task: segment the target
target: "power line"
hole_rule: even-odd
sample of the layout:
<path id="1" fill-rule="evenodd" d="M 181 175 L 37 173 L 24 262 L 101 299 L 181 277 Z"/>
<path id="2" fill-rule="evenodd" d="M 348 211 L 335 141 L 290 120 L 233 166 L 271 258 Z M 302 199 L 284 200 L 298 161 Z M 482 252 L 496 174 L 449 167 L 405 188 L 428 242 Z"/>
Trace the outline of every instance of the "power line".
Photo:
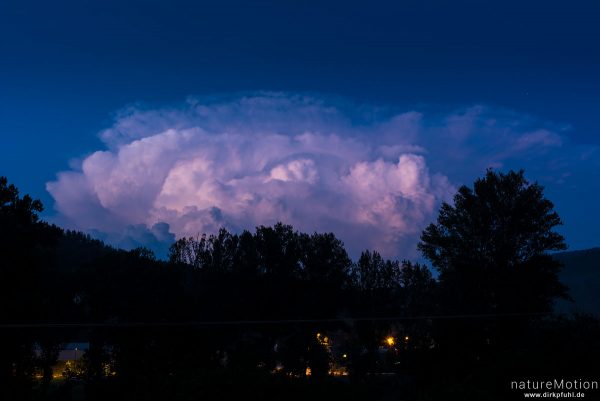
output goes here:
<path id="1" fill-rule="evenodd" d="M 274 319 L 252 320 L 216 320 L 194 321 L 172 322 L 107 322 L 85 323 L 12 323 L 0 324 L 0 329 L 39 328 L 105 328 L 152 327 L 172 327 L 231 326 L 279 324 L 312 323 L 346 323 L 364 321 L 392 321 L 425 320 L 464 319 L 478 319 L 499 318 L 522 317 L 539 317 L 551 315 L 551 313 L 504 313 L 500 314 L 466 314 L 444 315 L 401 316 L 385 317 L 343 317 L 329 318 L 297 319 Z"/>

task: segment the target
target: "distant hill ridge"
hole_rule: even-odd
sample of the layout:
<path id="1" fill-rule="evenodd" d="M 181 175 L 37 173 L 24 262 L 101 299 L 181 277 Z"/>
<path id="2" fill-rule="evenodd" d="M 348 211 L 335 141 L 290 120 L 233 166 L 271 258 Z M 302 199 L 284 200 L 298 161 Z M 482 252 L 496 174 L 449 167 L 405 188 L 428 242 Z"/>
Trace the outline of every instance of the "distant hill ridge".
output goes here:
<path id="1" fill-rule="evenodd" d="M 562 282 L 569 287 L 569 292 L 574 302 L 561 301 L 557 303 L 556 308 L 558 312 L 577 313 L 586 313 L 600 316 L 600 246 L 588 249 L 573 251 L 561 252 L 554 255 L 555 258 L 563 262 L 564 267 L 559 276 Z"/>

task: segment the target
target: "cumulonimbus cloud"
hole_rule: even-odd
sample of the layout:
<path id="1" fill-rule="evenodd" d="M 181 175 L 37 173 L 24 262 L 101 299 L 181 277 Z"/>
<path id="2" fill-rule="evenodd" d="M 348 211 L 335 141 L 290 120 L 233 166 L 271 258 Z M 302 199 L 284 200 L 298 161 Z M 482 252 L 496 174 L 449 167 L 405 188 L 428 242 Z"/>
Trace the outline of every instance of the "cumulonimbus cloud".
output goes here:
<path id="1" fill-rule="evenodd" d="M 434 217 L 441 200 L 449 200 L 454 191 L 443 163 L 455 158 L 479 170 L 476 174 L 518 153 L 530 152 L 538 147 L 561 146 L 561 137 L 552 131 L 525 127 L 507 127 L 500 119 L 516 121 L 505 114 L 499 116 L 479 107 L 428 120 L 419 112 L 400 113 L 318 97 L 275 93 L 259 93 L 229 98 L 191 99 L 179 108 L 149 109 L 129 108 L 118 115 L 114 125 L 100 134 L 107 148 L 94 152 L 83 160 L 80 168 L 59 173 L 56 180 L 46 185 L 55 200 L 55 208 L 62 223 L 83 230 L 109 233 L 122 232 L 139 232 L 140 227 L 161 227 L 162 238 L 171 238 L 164 231 L 180 236 L 214 232 L 221 226 L 237 231 L 282 220 L 303 231 L 334 231 L 354 254 L 365 248 L 374 248 L 389 256 L 413 256 L 418 234 Z M 484 142 L 475 135 L 486 135 Z"/>

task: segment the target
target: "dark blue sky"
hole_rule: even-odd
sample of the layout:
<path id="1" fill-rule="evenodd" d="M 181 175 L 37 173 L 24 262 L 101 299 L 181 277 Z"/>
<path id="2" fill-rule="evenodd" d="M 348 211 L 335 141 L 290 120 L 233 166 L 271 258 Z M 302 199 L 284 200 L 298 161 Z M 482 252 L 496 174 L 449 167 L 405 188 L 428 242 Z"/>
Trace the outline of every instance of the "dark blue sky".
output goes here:
<path id="1" fill-rule="evenodd" d="M 51 212 L 53 201 L 44 184 L 55 179 L 57 172 L 69 169 L 69 162 L 104 147 L 97 133 L 113 124 L 115 113 L 127 105 L 142 103 L 147 109 L 181 103 L 187 97 L 263 90 L 319 93 L 344 97 L 360 103 L 395 107 L 404 110 L 454 110 L 479 104 L 529 115 L 552 124 L 571 126 L 565 135 L 570 145 L 593 150 L 600 145 L 598 114 L 600 105 L 600 3 L 596 1 L 356 1 L 43 1 L 11 0 L 0 2 L 0 172 L 24 191 L 42 199 Z M 598 163 L 590 163 L 569 170 L 576 177 L 567 190 L 559 186 L 548 186 L 547 192 L 568 224 L 565 232 L 573 248 L 600 245 L 598 230 L 600 212 L 594 208 L 600 195 Z"/>

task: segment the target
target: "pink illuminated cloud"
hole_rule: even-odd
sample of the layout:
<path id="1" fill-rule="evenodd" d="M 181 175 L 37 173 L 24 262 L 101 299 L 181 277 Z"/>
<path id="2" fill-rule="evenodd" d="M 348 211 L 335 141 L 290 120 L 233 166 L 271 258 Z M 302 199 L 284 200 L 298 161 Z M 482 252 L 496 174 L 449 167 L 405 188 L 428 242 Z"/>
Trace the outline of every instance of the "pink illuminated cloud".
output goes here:
<path id="1" fill-rule="evenodd" d="M 131 231 L 137 233 L 141 227 L 161 227 L 161 236 L 170 231 L 179 237 L 214 232 L 221 226 L 236 231 L 283 221 L 302 231 L 332 231 L 345 242 L 353 255 L 365 248 L 375 248 L 387 256 L 413 256 L 420 231 L 434 219 L 441 201 L 450 199 L 455 190 L 441 167 L 440 160 L 466 160 L 478 151 L 477 159 L 468 163 L 487 165 L 535 146 L 560 146 L 560 136 L 550 131 L 524 131 L 496 128 L 486 110 L 479 107 L 431 121 L 418 112 L 391 114 L 372 108 L 300 95 L 259 93 L 226 99 L 190 100 L 180 108 L 149 110 L 130 108 L 119 114 L 113 126 L 100 134 L 107 148 L 94 152 L 83 160 L 81 168 L 59 173 L 56 180 L 47 184 L 61 222 L 74 228 L 110 233 Z M 471 142 L 478 128 L 501 146 L 503 151 L 480 152 Z"/>

